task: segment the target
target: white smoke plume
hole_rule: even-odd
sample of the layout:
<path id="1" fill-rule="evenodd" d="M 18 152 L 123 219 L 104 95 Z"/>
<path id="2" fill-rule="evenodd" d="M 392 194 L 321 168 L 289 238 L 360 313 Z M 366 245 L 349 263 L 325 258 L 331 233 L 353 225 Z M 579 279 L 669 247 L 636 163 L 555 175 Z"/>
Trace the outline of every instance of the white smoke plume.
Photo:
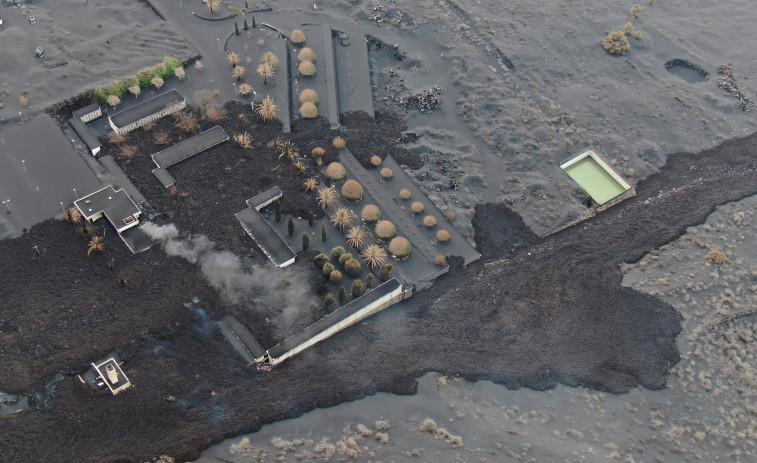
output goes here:
<path id="1" fill-rule="evenodd" d="M 191 263 L 198 265 L 204 277 L 210 285 L 217 289 L 226 302 L 265 310 L 268 317 L 282 331 L 281 335 L 289 335 L 287 328 L 299 318 L 309 314 L 309 304 L 313 301 L 306 274 L 290 269 L 271 269 L 270 267 L 246 270 L 238 257 L 230 251 L 215 249 L 215 244 L 203 235 L 190 236 L 185 239 L 180 238 L 178 229 L 174 224 L 161 225 L 145 222 L 141 228 L 154 240 L 161 243 L 167 255 L 181 257 Z"/>

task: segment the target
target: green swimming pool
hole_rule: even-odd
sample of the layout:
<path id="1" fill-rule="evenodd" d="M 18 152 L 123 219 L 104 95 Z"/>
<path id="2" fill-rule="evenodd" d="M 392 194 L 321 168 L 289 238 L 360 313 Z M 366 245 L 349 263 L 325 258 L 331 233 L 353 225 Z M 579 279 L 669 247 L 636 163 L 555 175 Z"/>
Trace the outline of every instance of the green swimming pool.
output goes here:
<path id="1" fill-rule="evenodd" d="M 605 203 L 626 191 L 628 187 L 623 185 L 617 180 L 601 165 L 591 156 L 587 156 L 564 168 L 565 172 L 600 205 Z"/>

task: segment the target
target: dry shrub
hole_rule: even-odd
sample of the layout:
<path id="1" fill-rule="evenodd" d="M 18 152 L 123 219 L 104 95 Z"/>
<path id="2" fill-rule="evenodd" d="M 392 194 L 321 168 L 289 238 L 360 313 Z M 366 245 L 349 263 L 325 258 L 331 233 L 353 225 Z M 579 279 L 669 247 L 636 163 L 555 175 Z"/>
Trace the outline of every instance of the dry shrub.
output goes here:
<path id="1" fill-rule="evenodd" d="M 224 108 L 218 107 L 213 106 L 206 109 L 206 117 L 210 120 L 217 123 L 223 121 L 227 116 L 227 112 Z"/>
<path id="2" fill-rule="evenodd" d="M 361 214 L 361 218 L 367 222 L 376 222 L 380 220 L 380 209 L 375 205 L 369 204 L 362 208 Z"/>
<path id="3" fill-rule="evenodd" d="M 258 115 L 263 121 L 267 122 L 272 120 L 275 118 L 278 107 L 274 102 L 273 98 L 265 97 L 262 101 L 256 108 L 255 110 Z"/>
<path id="4" fill-rule="evenodd" d="M 177 188 L 175 186 L 171 186 L 168 190 L 168 197 L 171 199 L 180 199 L 184 198 L 188 196 L 188 193 L 186 192 L 181 191 Z"/>
<path id="5" fill-rule="evenodd" d="M 314 53 L 312 49 L 308 47 L 305 47 L 301 49 L 302 50 L 298 53 L 297 57 L 299 61 L 308 61 L 313 62 L 315 61 L 315 57 Z"/>
<path id="6" fill-rule="evenodd" d="M 380 174 L 384 179 L 388 179 L 392 178 L 393 174 L 392 170 L 388 168 L 383 168 L 382 170 L 381 168 Z"/>
<path id="7" fill-rule="evenodd" d="M 437 232 L 436 236 L 437 240 L 441 242 L 445 242 L 449 241 L 450 237 L 450 233 L 446 230 L 442 229 Z"/>
<path id="8" fill-rule="evenodd" d="M 413 213 L 418 214 L 424 211 L 424 207 L 423 203 L 419 201 L 416 201 L 412 203 L 410 208 Z"/>
<path id="9" fill-rule="evenodd" d="M 372 166 L 377 167 L 381 165 L 382 161 L 382 160 L 379 156 L 375 155 L 374 155 L 370 158 L 370 162 Z"/>
<path id="10" fill-rule="evenodd" d="M 426 215 L 423 220 L 423 224 L 427 227 L 430 228 L 434 227 L 437 223 L 436 218 L 430 215 Z"/>
<path id="11" fill-rule="evenodd" d="M 332 146 L 336 149 L 341 149 L 345 147 L 346 145 L 346 141 L 341 137 L 336 137 L 332 139 Z"/>
<path id="12" fill-rule="evenodd" d="M 141 128 L 144 132 L 148 132 L 152 130 L 156 125 L 156 124 L 153 120 L 142 125 Z"/>
<path id="13" fill-rule="evenodd" d="M 354 214 L 351 210 L 344 208 L 339 208 L 330 216 L 330 221 L 334 226 L 339 228 L 344 229 L 352 225 L 356 218 Z"/>
<path id="14" fill-rule="evenodd" d="M 153 140 L 156 145 L 167 145 L 170 141 L 169 137 L 167 133 L 162 131 L 160 131 L 153 134 Z"/>
<path id="15" fill-rule="evenodd" d="M 304 103 L 309 102 L 313 104 L 318 104 L 318 96 L 316 92 L 312 89 L 305 89 L 299 94 L 299 99 L 300 103 Z"/>
<path id="16" fill-rule="evenodd" d="M 616 55 L 624 55 L 630 47 L 630 44 L 624 32 L 622 31 L 612 31 L 602 41 L 603 48 L 611 54 Z"/>
<path id="17" fill-rule="evenodd" d="M 233 455 L 236 454 L 247 454 L 251 451 L 252 447 L 250 443 L 250 438 L 245 437 L 237 444 L 231 444 L 229 451 L 229 453 Z"/>
<path id="18" fill-rule="evenodd" d="M 131 93 L 136 97 L 138 97 L 141 92 L 141 87 L 140 89 L 139 85 L 133 85 L 128 88 L 128 91 Z"/>
<path id="19" fill-rule="evenodd" d="M 396 229 L 393 223 L 387 220 L 380 220 L 376 225 L 375 229 L 375 233 L 378 238 L 383 240 L 387 240 L 393 238 L 396 233 Z"/>
<path id="20" fill-rule="evenodd" d="M 401 199 L 407 200 L 411 198 L 411 192 L 407 189 L 402 189 L 401 191 L 400 189 L 399 195 Z"/>
<path id="21" fill-rule="evenodd" d="M 438 429 L 436 424 L 434 420 L 430 418 L 426 418 L 421 422 L 419 426 L 419 430 L 423 432 L 434 433 L 436 433 L 437 429 Z"/>
<path id="22" fill-rule="evenodd" d="M 117 106 L 121 102 L 120 98 L 116 95 L 108 95 L 106 99 L 106 103 L 113 107 Z"/>
<path id="23" fill-rule="evenodd" d="M 631 21 L 628 21 L 624 26 L 623 30 L 625 34 L 629 36 L 633 34 L 634 30 L 634 29 L 633 25 Z"/>
<path id="24" fill-rule="evenodd" d="M 164 81 L 161 77 L 157 76 L 153 77 L 150 82 L 153 85 L 158 89 L 162 87 L 164 83 Z"/>
<path id="25" fill-rule="evenodd" d="M 359 182 L 351 179 L 346 181 L 342 187 L 341 192 L 343 197 L 348 200 L 353 201 L 360 201 L 363 196 L 363 189 Z"/>
<path id="26" fill-rule="evenodd" d="M 183 66 L 179 66 L 174 69 L 174 75 L 181 80 L 183 80 L 186 75 L 185 70 Z"/>
<path id="27" fill-rule="evenodd" d="M 637 3 L 631 6 L 630 12 L 631 18 L 638 18 L 642 12 L 642 8 L 640 4 L 638 3 Z"/>
<path id="28" fill-rule="evenodd" d="M 311 150 L 311 154 L 314 158 L 321 157 L 324 155 L 325 155 L 325 149 L 324 149 L 320 147 L 316 147 Z"/>
<path id="29" fill-rule="evenodd" d="M 389 242 L 388 249 L 390 253 L 400 258 L 406 257 L 410 255 L 411 247 L 410 242 L 406 238 L 402 237 L 395 237 Z"/>
<path id="30" fill-rule="evenodd" d="M 375 436 L 376 440 L 378 441 L 382 444 L 387 444 L 389 441 L 389 437 L 388 433 L 377 432 Z"/>
<path id="31" fill-rule="evenodd" d="M 316 68 L 312 61 L 302 61 L 298 66 L 298 70 L 301 75 L 309 77 L 313 76 L 316 72 Z"/>
<path id="32" fill-rule="evenodd" d="M 197 125 L 197 121 L 195 116 L 193 112 L 187 111 L 178 113 L 177 114 L 174 124 L 175 127 L 187 133 L 191 133 L 196 129 Z"/>
<path id="33" fill-rule="evenodd" d="M 294 30 L 293 30 L 290 36 L 290 41 L 294 44 L 299 44 L 304 43 L 306 39 L 304 34 L 302 30 L 296 29 Z"/>
<path id="34" fill-rule="evenodd" d="M 119 156 L 123 158 L 128 159 L 133 158 L 137 151 L 137 147 L 133 145 L 123 145 L 119 150 Z"/>
<path id="35" fill-rule="evenodd" d="M 243 83 L 237 87 L 237 91 L 240 95 L 245 96 L 250 95 L 254 90 L 252 86 L 247 83 Z"/>
<path id="36" fill-rule="evenodd" d="M 726 262 L 727 258 L 726 254 L 719 250 L 711 250 L 705 257 L 706 261 L 710 264 L 715 265 L 721 265 Z"/>
<path id="37" fill-rule="evenodd" d="M 446 222 L 453 223 L 456 217 L 454 213 L 450 211 L 449 211 L 444 214 Z"/>
<path id="38" fill-rule="evenodd" d="M 19 102 L 22 107 L 26 107 L 28 104 L 28 100 L 25 96 L 21 95 L 20 97 L 19 95 Z"/>
<path id="39" fill-rule="evenodd" d="M 310 178 L 303 182 L 303 188 L 307 191 L 315 191 L 317 187 L 319 181 L 315 178 Z"/>
<path id="40" fill-rule="evenodd" d="M 328 165 L 326 172 L 327 177 L 334 181 L 341 181 L 346 175 L 346 171 L 344 167 L 341 163 L 337 162 L 333 162 Z"/>
<path id="41" fill-rule="evenodd" d="M 378 245 L 374 244 L 364 249 L 361 253 L 361 257 L 365 263 L 373 268 L 378 267 L 382 265 L 386 262 L 387 256 L 386 251 Z"/>
<path id="42" fill-rule="evenodd" d="M 119 144 L 124 143 L 127 139 L 126 135 L 120 134 L 117 133 L 113 131 L 114 132 L 109 132 L 107 136 L 106 137 L 107 142 L 111 144 Z"/>
<path id="43" fill-rule="evenodd" d="M 445 266 L 447 262 L 446 261 L 446 257 L 442 255 L 439 255 L 435 257 L 434 261 L 435 265 L 440 266 Z"/>
<path id="44" fill-rule="evenodd" d="M 308 119 L 312 119 L 318 117 L 318 112 L 316 107 L 314 103 L 309 102 L 305 102 L 300 106 L 299 111 L 302 118 Z"/>
<path id="45" fill-rule="evenodd" d="M 388 420 L 380 419 L 381 420 L 377 420 L 374 424 L 374 428 L 379 431 L 383 431 L 389 429 L 391 426 Z"/>
<path id="46" fill-rule="evenodd" d="M 247 149 L 251 148 L 251 142 L 253 141 L 252 137 L 249 133 L 245 131 L 244 133 L 234 135 L 233 140 L 242 148 Z"/>

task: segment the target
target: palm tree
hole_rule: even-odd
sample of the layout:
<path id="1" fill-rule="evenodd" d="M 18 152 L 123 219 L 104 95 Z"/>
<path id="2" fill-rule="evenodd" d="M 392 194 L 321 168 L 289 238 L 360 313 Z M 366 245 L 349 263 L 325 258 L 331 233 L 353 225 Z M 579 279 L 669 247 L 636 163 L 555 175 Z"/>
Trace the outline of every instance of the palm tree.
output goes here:
<path id="1" fill-rule="evenodd" d="M 253 87 L 249 84 L 247 83 L 243 83 L 237 87 L 237 90 L 240 95 L 246 96 L 250 94 L 254 91 Z"/>
<path id="2" fill-rule="evenodd" d="M 230 52 L 227 56 L 227 60 L 231 63 L 233 67 L 237 67 L 236 66 L 240 59 L 238 54 L 234 53 L 235 52 Z"/>
<path id="3" fill-rule="evenodd" d="M 275 69 L 278 65 L 279 61 L 278 57 L 272 52 L 271 51 L 267 51 L 267 52 L 263 54 L 260 60 L 261 63 L 266 63 L 270 64 L 271 68 Z"/>
<path id="4" fill-rule="evenodd" d="M 243 66 L 239 65 L 238 65 L 233 68 L 232 73 L 232 77 L 236 77 L 239 82 L 246 71 L 246 70 Z"/>
<path id="5" fill-rule="evenodd" d="M 83 218 L 80 212 L 74 206 L 69 208 L 65 209 L 65 219 L 70 223 L 76 225 L 80 224 Z"/>
<path id="6" fill-rule="evenodd" d="M 331 223 L 335 226 L 341 229 L 351 226 L 355 217 L 354 213 L 350 210 L 346 208 L 338 208 L 330 218 Z"/>
<path id="7" fill-rule="evenodd" d="M 280 138 L 276 138 L 274 141 L 275 148 L 279 150 L 279 159 L 286 156 L 290 161 L 295 162 L 296 158 L 299 156 L 295 146 L 289 139 L 285 140 L 281 140 Z"/>
<path id="8" fill-rule="evenodd" d="M 261 62 L 257 67 L 257 73 L 260 77 L 264 78 L 264 84 L 267 84 L 267 79 L 269 78 L 273 79 L 275 72 L 273 68 L 270 63 L 266 62 Z"/>
<path id="9" fill-rule="evenodd" d="M 379 267 L 385 263 L 387 259 L 386 251 L 377 244 L 373 244 L 364 249 L 361 255 L 362 259 L 369 265 L 373 268 Z"/>
<path id="10" fill-rule="evenodd" d="M 305 191 L 315 191 L 316 189 L 318 184 L 318 180 L 315 178 L 308 178 L 303 184 Z"/>
<path id="11" fill-rule="evenodd" d="M 87 256 L 89 256 L 92 252 L 99 251 L 104 251 L 104 240 L 101 236 L 92 237 L 88 243 L 88 247 Z"/>
<path id="12" fill-rule="evenodd" d="M 269 97 L 267 97 L 262 100 L 262 102 L 257 106 L 256 111 L 260 118 L 264 121 L 270 121 L 274 119 L 278 108 L 273 99 Z"/>
<path id="13" fill-rule="evenodd" d="M 333 186 L 328 187 L 324 187 L 319 190 L 316 196 L 316 199 L 319 205 L 325 209 L 328 209 L 329 204 L 336 200 L 338 194 Z"/>
<path id="14" fill-rule="evenodd" d="M 363 229 L 359 226 L 355 226 L 350 228 L 346 235 L 348 244 L 355 249 L 359 249 L 363 247 L 365 238 L 365 233 Z"/>
<path id="15" fill-rule="evenodd" d="M 206 7 L 208 11 L 212 14 L 214 14 L 218 12 L 220 5 L 220 1 L 218 0 L 206 0 Z"/>

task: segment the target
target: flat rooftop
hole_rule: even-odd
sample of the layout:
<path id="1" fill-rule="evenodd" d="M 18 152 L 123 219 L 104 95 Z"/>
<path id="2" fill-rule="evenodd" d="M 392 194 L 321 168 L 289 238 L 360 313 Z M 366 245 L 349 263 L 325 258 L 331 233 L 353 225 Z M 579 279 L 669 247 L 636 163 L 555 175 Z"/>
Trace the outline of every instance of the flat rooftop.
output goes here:
<path id="1" fill-rule="evenodd" d="M 152 98 L 130 108 L 110 116 L 109 119 L 116 127 L 123 127 L 140 120 L 151 115 L 159 112 L 168 107 L 184 101 L 184 97 L 176 90 L 174 89 Z"/>
<path id="2" fill-rule="evenodd" d="M 275 186 L 270 189 L 263 192 L 247 200 L 246 203 L 251 207 L 259 211 L 262 208 L 270 204 L 280 197 L 282 197 L 283 193 L 278 186 Z"/>
<path id="3" fill-rule="evenodd" d="M 291 248 L 256 209 L 252 207 L 248 207 L 235 215 L 244 229 L 272 262 L 279 267 L 284 267 L 294 262 L 296 254 Z"/>
<path id="4" fill-rule="evenodd" d="M 97 154 L 101 148 L 101 144 L 98 140 L 81 120 L 77 117 L 73 117 L 68 120 L 69 125 L 93 154 Z"/>
<path id="5" fill-rule="evenodd" d="M 102 215 L 120 232 L 139 223 L 137 217 L 142 213 L 141 211 L 123 189 L 115 190 L 111 184 L 101 189 L 74 202 L 74 203 L 86 220 L 95 220 Z"/>
<path id="6" fill-rule="evenodd" d="M 171 166 L 176 164 L 228 140 L 229 136 L 219 125 L 171 146 L 152 155 L 153 162 L 158 167 L 152 171 L 165 187 L 169 187 L 175 183 L 175 180 L 166 169 Z"/>

